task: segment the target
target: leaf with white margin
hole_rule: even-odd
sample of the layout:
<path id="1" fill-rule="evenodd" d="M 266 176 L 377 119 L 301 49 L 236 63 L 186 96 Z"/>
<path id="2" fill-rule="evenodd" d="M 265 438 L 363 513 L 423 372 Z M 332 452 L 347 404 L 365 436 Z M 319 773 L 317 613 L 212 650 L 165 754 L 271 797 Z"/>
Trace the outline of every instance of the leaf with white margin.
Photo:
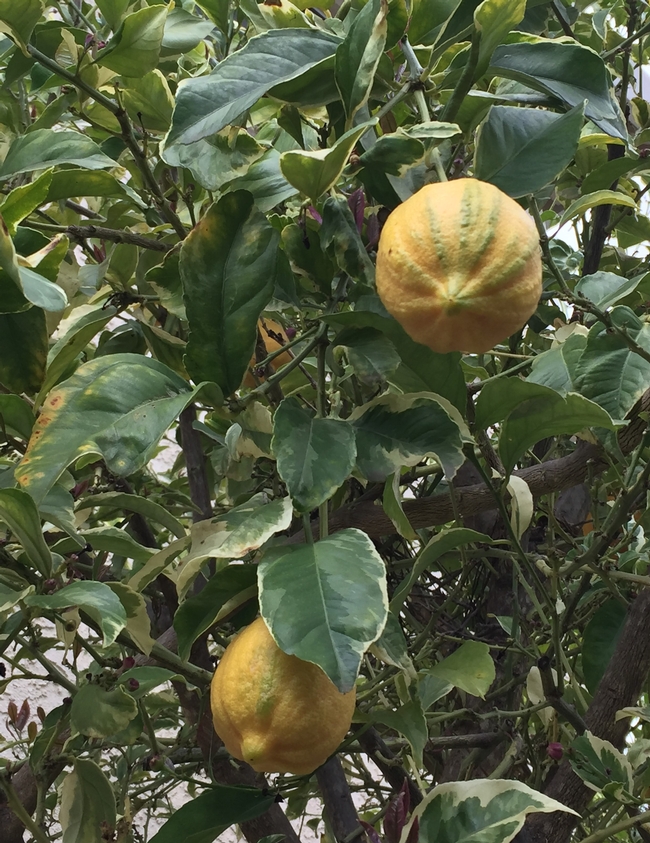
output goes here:
<path id="1" fill-rule="evenodd" d="M 288 529 L 292 519 L 292 505 L 289 497 L 268 502 L 263 492 L 251 497 L 245 504 L 235 507 L 226 513 L 194 524 L 192 528 L 192 544 L 177 580 L 177 589 L 181 600 L 192 582 L 207 558 L 228 559 L 239 559 L 248 552 L 259 548 L 276 533 Z"/>
<path id="2" fill-rule="evenodd" d="M 507 485 L 507 489 L 510 493 L 512 497 L 511 516 L 511 526 L 519 540 L 531 523 L 534 511 L 534 503 L 531 491 L 525 480 L 515 475 L 511 475 Z"/>
<path id="3" fill-rule="evenodd" d="M 364 652 L 381 634 L 386 624 L 388 609 L 386 578 L 384 563 L 367 535 L 356 529 L 345 529 L 316 543 L 289 547 L 276 547 L 267 551 L 258 569 L 260 611 L 275 641 L 283 651 L 320 666 L 342 693 L 349 691 L 354 685 Z"/>
<path id="4" fill-rule="evenodd" d="M 624 754 L 611 743 L 596 736 L 592 732 L 587 731 L 572 742 L 569 760 L 573 770 L 591 790 L 600 791 L 614 799 L 630 804 L 636 801 L 633 795 L 634 789 L 634 778 L 631 764 Z"/>
<path id="5" fill-rule="evenodd" d="M 30 595 L 25 598 L 26 605 L 52 610 L 58 610 L 76 607 L 86 612 L 101 628 L 104 640 L 102 645 L 106 647 L 113 643 L 127 624 L 127 614 L 119 598 L 107 584 L 95 581 L 76 581 L 52 594 L 46 595 Z"/>
<path id="6" fill-rule="evenodd" d="M 529 813 L 562 811 L 579 816 L 577 812 L 516 780 L 482 780 L 444 783 L 433 788 L 416 809 L 402 831 L 400 843 L 406 843 L 415 819 L 419 821 L 419 843 L 510 843 L 523 826 Z"/>
<path id="7" fill-rule="evenodd" d="M 357 464 L 366 478 L 373 481 L 382 481 L 389 475 L 405 466 L 414 466 L 427 456 L 435 458 L 443 468 L 448 478 L 453 478 L 457 470 L 464 461 L 463 446 L 465 441 L 472 441 L 468 430 L 459 412 L 445 399 L 433 393 L 421 392 L 403 395 L 385 394 L 356 409 L 348 419 L 356 428 L 357 444 Z"/>

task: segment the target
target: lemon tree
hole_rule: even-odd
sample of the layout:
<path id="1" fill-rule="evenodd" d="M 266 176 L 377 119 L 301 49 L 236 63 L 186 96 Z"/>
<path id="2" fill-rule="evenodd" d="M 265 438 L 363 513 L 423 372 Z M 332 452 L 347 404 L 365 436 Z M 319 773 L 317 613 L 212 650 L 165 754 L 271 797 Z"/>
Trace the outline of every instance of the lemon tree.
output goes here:
<path id="1" fill-rule="evenodd" d="M 650 633 L 648 514 L 650 378 L 647 55 L 650 13 L 639 0 L 238 0 L 0 0 L 0 840 L 4 843 L 210 843 L 240 835 L 250 843 L 354 843 L 565 843 L 647 839 Z"/>

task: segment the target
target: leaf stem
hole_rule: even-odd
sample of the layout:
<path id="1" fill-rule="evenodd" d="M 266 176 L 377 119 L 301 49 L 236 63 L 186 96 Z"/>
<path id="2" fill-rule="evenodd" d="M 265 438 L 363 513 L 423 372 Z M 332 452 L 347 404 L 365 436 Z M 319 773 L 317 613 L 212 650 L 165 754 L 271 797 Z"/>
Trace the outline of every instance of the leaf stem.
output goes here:
<path id="1" fill-rule="evenodd" d="M 624 819 L 583 839 L 582 843 L 601 843 L 611 837 L 621 832 L 639 825 L 650 823 L 650 810 L 646 812 L 630 817 Z"/>

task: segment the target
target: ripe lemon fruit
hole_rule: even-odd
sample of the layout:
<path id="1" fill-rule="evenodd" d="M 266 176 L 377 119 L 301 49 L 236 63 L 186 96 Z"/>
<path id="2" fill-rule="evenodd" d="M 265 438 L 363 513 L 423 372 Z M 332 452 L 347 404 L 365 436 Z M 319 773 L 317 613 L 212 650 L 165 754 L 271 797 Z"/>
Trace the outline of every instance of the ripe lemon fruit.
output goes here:
<path id="1" fill-rule="evenodd" d="M 376 279 L 377 291 L 386 308 L 413 339 L 442 354 L 453 351 L 484 353 L 524 326 L 536 309 L 541 294 L 542 266 L 538 232 L 532 218 L 511 198 L 494 186 L 476 179 L 464 178 L 449 182 L 427 185 L 401 204 L 390 214 L 381 234 L 377 258 Z"/>
<path id="2" fill-rule="evenodd" d="M 232 756 L 248 763 L 258 772 L 275 772 L 302 775 L 311 773 L 335 751 L 349 729 L 355 706 L 355 689 L 342 695 L 319 666 L 283 652 L 275 642 L 262 618 L 258 618 L 241 632 L 226 649 L 215 672 L 211 685 L 211 706 L 215 730 Z"/>
<path id="3" fill-rule="evenodd" d="M 269 332 L 281 336 L 285 344 L 288 340 L 284 328 L 278 323 L 269 319 L 260 319 L 258 322 L 258 329 L 262 336 L 267 353 L 270 354 L 281 348 L 282 344 L 270 336 Z M 243 381 L 243 385 L 249 388 L 253 388 L 257 386 L 257 382 L 250 369 L 256 368 L 257 362 L 254 353 Z M 273 372 L 292 360 L 292 355 L 288 352 L 283 352 L 273 359 L 269 366 L 270 370 Z M 265 378 L 263 376 L 257 379 L 262 382 Z"/>

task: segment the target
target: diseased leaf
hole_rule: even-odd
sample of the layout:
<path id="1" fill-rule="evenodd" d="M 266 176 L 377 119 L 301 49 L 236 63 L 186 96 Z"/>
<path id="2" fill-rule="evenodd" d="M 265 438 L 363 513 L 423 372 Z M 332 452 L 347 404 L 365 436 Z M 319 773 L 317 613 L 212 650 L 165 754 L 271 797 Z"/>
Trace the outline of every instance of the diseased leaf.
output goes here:
<path id="1" fill-rule="evenodd" d="M 178 415 L 193 399 L 194 394 L 184 380 L 157 361 L 137 355 L 116 354 L 105 357 L 100 357 L 81 366 L 74 375 L 50 392 L 38 418 L 26 453 L 18 467 L 16 475 L 19 483 L 39 502 L 72 461 L 83 455 L 98 454 L 104 458 L 109 469 L 119 476 L 125 476 L 145 465 L 152 455 L 160 438 Z"/>

